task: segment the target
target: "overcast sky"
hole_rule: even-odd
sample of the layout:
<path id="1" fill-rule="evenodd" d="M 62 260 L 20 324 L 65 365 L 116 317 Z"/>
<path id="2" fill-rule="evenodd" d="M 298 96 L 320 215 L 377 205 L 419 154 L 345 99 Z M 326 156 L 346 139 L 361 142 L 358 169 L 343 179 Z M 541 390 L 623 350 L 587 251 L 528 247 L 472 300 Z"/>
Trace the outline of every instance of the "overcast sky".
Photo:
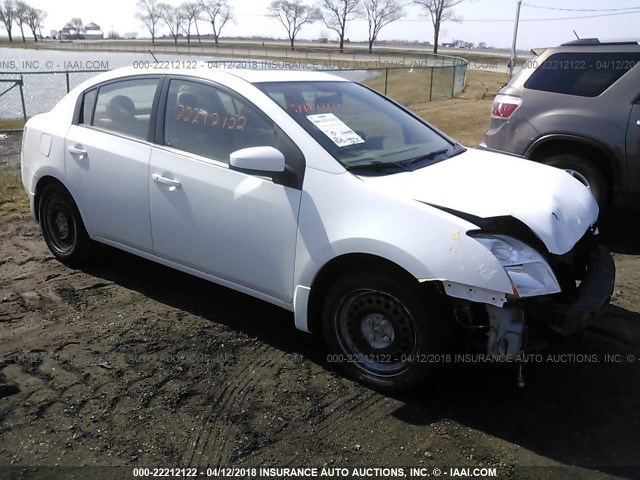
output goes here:
<path id="1" fill-rule="evenodd" d="M 558 44 L 574 38 L 573 29 L 582 37 L 595 37 L 610 39 L 639 38 L 640 12 L 640 0 L 614 0 L 606 2 L 599 0 L 528 0 L 523 3 L 518 44 L 519 50 Z M 444 23 L 440 42 L 447 42 L 457 39 L 478 43 L 483 42 L 496 47 L 509 47 L 511 42 L 517 0 L 467 0 L 454 8 L 454 12 L 461 21 Z M 137 10 L 135 0 L 55 0 L 27 0 L 29 4 L 42 9 L 48 13 L 43 34 L 48 35 L 52 29 L 58 30 L 73 17 L 81 17 L 84 23 L 95 22 L 107 33 L 112 29 L 121 34 L 136 31 L 143 37 L 146 33 L 135 17 Z M 229 0 L 235 11 L 236 25 L 229 24 L 222 32 L 222 36 L 251 36 L 258 33 L 276 38 L 286 38 L 286 30 L 275 20 L 265 17 L 270 0 Z M 379 38 L 427 41 L 432 41 L 433 29 L 430 22 L 418 7 L 411 5 L 405 8 L 406 14 L 404 19 L 383 28 Z M 367 39 L 367 21 L 355 21 L 348 24 L 346 36 L 354 41 Z M 320 23 L 303 27 L 298 38 L 316 38 L 327 29 Z M 201 33 L 210 33 L 211 25 L 203 21 L 200 26 Z M 635 13 L 612 11 L 618 9 L 627 9 L 637 7 Z M 164 0 L 173 5 L 179 5 L 184 0 Z M 569 17 L 585 17 L 595 15 L 607 15 L 594 18 L 576 18 L 560 20 Z M 168 33 L 167 27 L 162 27 L 161 33 Z M 574 9 L 595 11 L 570 11 Z M 534 5 L 548 8 L 535 8 Z"/>

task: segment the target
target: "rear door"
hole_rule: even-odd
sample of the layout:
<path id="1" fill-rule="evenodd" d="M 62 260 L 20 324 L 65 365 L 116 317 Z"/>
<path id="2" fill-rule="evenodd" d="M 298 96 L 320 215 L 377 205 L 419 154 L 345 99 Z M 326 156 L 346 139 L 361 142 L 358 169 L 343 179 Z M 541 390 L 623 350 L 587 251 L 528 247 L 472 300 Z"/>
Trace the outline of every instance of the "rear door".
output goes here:
<path id="1" fill-rule="evenodd" d="M 85 93 L 78 122 L 70 127 L 65 142 L 65 164 L 72 193 L 78 204 L 90 234 L 97 239 L 151 253 L 153 249 L 149 216 L 148 184 L 151 149 L 150 136 L 151 116 L 160 77 L 139 77 L 117 80 L 90 90 Z"/>

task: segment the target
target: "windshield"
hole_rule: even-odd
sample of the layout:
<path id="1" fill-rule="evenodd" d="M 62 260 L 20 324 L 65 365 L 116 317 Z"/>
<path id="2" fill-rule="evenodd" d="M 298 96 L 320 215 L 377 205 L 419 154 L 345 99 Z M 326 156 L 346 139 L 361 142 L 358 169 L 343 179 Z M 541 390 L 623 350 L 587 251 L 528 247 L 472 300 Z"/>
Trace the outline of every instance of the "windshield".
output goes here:
<path id="1" fill-rule="evenodd" d="M 301 126 L 348 170 L 360 170 L 364 173 L 418 168 L 460 152 L 462 148 L 444 138 L 429 127 L 384 97 L 359 84 L 339 82 L 290 82 L 257 84 L 259 88 L 291 115 Z"/>

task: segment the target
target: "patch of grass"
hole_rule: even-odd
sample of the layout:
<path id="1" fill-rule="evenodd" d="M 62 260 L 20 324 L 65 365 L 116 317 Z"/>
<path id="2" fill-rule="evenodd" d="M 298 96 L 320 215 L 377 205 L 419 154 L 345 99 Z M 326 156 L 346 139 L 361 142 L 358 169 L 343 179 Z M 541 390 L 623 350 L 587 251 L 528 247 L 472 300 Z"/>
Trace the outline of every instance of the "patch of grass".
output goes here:
<path id="1" fill-rule="evenodd" d="M 29 201 L 22 185 L 19 171 L 5 174 L 0 175 L 0 218 L 5 219 L 29 214 Z"/>
<path id="2" fill-rule="evenodd" d="M 388 73 L 382 70 L 374 77 L 363 82 L 363 83 L 384 94 L 386 82 L 386 95 L 405 106 L 437 99 L 448 98 L 452 96 L 453 67 L 431 69 L 389 69 Z"/>
<path id="3" fill-rule="evenodd" d="M 483 140 L 488 127 L 492 102 L 494 97 L 506 81 L 506 75 L 497 73 L 484 71 L 469 70 L 467 74 L 467 82 L 465 90 L 462 94 L 452 99 L 440 100 L 429 102 L 419 102 L 409 103 L 408 107 L 423 118 L 462 144 L 472 147 L 476 146 Z"/>
<path id="4" fill-rule="evenodd" d="M 15 118 L 11 119 L 0 119 L 0 131 L 4 130 L 21 129 L 23 128 L 25 123 L 23 118 Z"/>

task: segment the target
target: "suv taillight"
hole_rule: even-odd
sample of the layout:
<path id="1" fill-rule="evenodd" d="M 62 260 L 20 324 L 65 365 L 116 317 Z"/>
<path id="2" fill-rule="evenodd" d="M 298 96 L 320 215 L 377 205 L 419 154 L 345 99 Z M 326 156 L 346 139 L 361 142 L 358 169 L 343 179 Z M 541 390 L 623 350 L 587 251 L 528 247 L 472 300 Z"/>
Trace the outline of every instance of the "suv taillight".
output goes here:
<path id="1" fill-rule="evenodd" d="M 491 116 L 497 118 L 508 118 L 515 112 L 522 102 L 521 98 L 513 96 L 508 95 L 498 94 L 494 99 L 492 107 L 492 111 Z"/>

